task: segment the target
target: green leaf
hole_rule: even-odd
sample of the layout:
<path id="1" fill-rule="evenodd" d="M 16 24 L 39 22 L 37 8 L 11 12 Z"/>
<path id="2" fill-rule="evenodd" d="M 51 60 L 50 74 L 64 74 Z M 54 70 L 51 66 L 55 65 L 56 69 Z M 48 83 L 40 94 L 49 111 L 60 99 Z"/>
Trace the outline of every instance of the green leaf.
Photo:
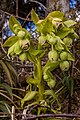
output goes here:
<path id="1" fill-rule="evenodd" d="M 22 49 L 21 49 L 19 41 L 17 41 L 14 45 L 14 52 L 17 56 L 18 55 L 22 52 Z"/>
<path id="2" fill-rule="evenodd" d="M 27 54 L 28 58 L 32 63 L 36 63 L 36 59 L 35 58 L 31 53 L 31 52 L 28 51 Z"/>
<path id="3" fill-rule="evenodd" d="M 59 107 L 59 108 L 56 109 L 59 110 L 61 109 L 61 105 L 58 100 L 58 98 L 54 91 L 52 90 L 46 90 L 44 94 L 47 95 L 51 95 L 56 101 Z M 56 113 L 56 110 L 55 111 Z"/>
<path id="4" fill-rule="evenodd" d="M 5 105 L 6 104 L 0 104 L 0 111 L 5 112 L 9 113 L 8 112 L 8 111 Z"/>
<path id="5" fill-rule="evenodd" d="M 33 8 L 31 12 L 31 17 L 33 21 L 35 24 L 39 21 L 39 17 L 38 16 L 34 10 Z"/>
<path id="6" fill-rule="evenodd" d="M 52 71 L 53 70 L 58 67 L 59 63 L 58 61 L 53 62 L 55 61 L 52 62 L 48 60 L 46 64 L 43 68 L 43 71 L 46 72 L 48 70 Z"/>
<path id="7" fill-rule="evenodd" d="M 44 26 L 43 24 L 42 33 L 44 34 L 49 33 L 53 30 L 53 26 L 51 21 L 47 19 L 46 20 Z"/>
<path id="8" fill-rule="evenodd" d="M 52 73 L 51 73 L 48 69 L 46 73 L 50 79 L 55 79 Z"/>
<path id="9" fill-rule="evenodd" d="M 1 84 L 0 85 L 0 86 L 4 88 L 10 96 L 13 100 L 13 94 L 11 88 L 8 84 L 4 83 L 3 83 Z"/>
<path id="10" fill-rule="evenodd" d="M 69 28 L 65 27 L 57 31 L 57 35 L 62 39 L 65 37 L 70 33 L 71 33 L 71 30 Z"/>
<path id="11" fill-rule="evenodd" d="M 39 58 L 42 58 L 45 54 L 47 52 L 43 51 L 39 56 Z"/>
<path id="12" fill-rule="evenodd" d="M 35 79 L 30 77 L 28 78 L 27 78 L 26 82 L 29 83 L 37 85 L 39 84 L 39 80 L 37 79 Z"/>
<path id="13" fill-rule="evenodd" d="M 21 103 L 22 108 L 24 104 L 24 103 L 33 99 L 37 93 L 37 91 L 29 91 L 22 100 Z"/>
<path id="14" fill-rule="evenodd" d="M 56 11 L 49 13 L 50 14 L 46 17 L 50 17 L 63 19 L 64 14 L 62 12 L 58 11 Z"/>
<path id="15" fill-rule="evenodd" d="M 73 36 L 78 39 L 79 39 L 79 37 L 77 33 L 75 31 L 73 35 Z"/>
<path id="16" fill-rule="evenodd" d="M 43 50 L 34 50 L 30 53 L 35 56 L 40 55 L 45 51 Z"/>
<path id="17" fill-rule="evenodd" d="M 27 57 L 26 53 L 23 53 L 19 55 L 20 60 L 23 61 L 27 59 Z"/>
<path id="18" fill-rule="evenodd" d="M 65 77 L 64 76 L 64 80 L 68 89 L 71 96 L 73 95 L 74 83 L 73 79 L 69 76 Z"/>
<path id="19" fill-rule="evenodd" d="M 73 61 L 75 61 L 75 59 L 73 55 L 69 53 L 68 54 L 68 60 Z"/>
<path id="20" fill-rule="evenodd" d="M 36 23 L 37 29 L 37 31 L 42 32 L 42 30 L 46 21 L 47 20 L 40 20 Z"/>
<path id="21" fill-rule="evenodd" d="M 5 62 L 7 66 L 12 73 L 13 74 L 16 76 L 17 79 L 18 75 L 17 72 L 14 68 L 10 63 L 6 61 L 7 62 Z"/>
<path id="22" fill-rule="evenodd" d="M 12 46 L 8 49 L 8 56 L 9 54 L 13 55 L 14 53 L 14 48 L 15 46 L 14 45 Z"/>
<path id="23" fill-rule="evenodd" d="M 10 47 L 16 43 L 18 39 L 18 37 L 16 36 L 12 36 L 8 38 L 3 45 L 5 47 Z"/>
<path id="24" fill-rule="evenodd" d="M 72 20 L 68 20 L 63 23 L 68 27 L 70 27 L 76 24 L 76 22 Z"/>
<path id="25" fill-rule="evenodd" d="M 13 85 L 13 82 L 11 77 L 10 72 L 8 68 L 5 63 L 1 60 L 0 61 L 0 62 L 7 76 L 11 86 Z"/>
<path id="26" fill-rule="evenodd" d="M 9 22 L 9 26 L 12 32 L 14 33 L 13 25 L 14 26 L 16 23 L 20 29 L 21 28 L 22 28 L 20 24 L 16 19 L 14 16 L 10 16 Z"/>

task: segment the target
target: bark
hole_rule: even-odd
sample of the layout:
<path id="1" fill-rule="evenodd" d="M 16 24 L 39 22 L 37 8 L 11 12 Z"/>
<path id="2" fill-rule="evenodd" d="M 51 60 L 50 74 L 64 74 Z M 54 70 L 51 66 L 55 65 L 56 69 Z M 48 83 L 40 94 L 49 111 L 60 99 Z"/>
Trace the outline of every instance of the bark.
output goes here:
<path id="1" fill-rule="evenodd" d="M 59 10 L 63 12 L 64 12 L 64 14 L 68 15 L 69 11 L 69 0 L 47 0 L 46 5 L 47 7 L 50 11 Z"/>

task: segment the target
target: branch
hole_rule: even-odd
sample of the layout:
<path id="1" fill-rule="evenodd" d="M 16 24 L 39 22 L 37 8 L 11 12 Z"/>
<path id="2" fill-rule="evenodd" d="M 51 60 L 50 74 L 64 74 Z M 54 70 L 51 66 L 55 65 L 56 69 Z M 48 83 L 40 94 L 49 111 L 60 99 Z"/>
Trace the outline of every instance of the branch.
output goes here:
<path id="1" fill-rule="evenodd" d="M 16 0 L 16 16 L 18 16 L 18 0 Z"/>
<path id="2" fill-rule="evenodd" d="M 35 120 L 37 118 L 43 118 L 52 117 L 53 119 L 53 117 L 57 118 L 55 117 L 60 118 L 61 117 L 62 118 L 66 118 L 64 117 L 69 118 L 80 118 L 80 115 L 74 114 L 46 114 L 42 115 L 34 115 L 31 117 L 27 117 L 26 120 L 32 120 L 30 119 Z"/>
<path id="3" fill-rule="evenodd" d="M 4 13 L 10 16 L 12 15 L 17 18 L 28 21 L 33 21 L 30 19 L 25 18 L 18 16 L 14 15 L 2 10 L 0 10 L 0 12 Z"/>
<path id="4" fill-rule="evenodd" d="M 37 1 L 33 0 L 29 0 L 28 2 L 33 2 L 39 4 L 42 8 L 43 6 L 43 8 L 45 12 L 49 12 L 47 8 L 48 7 L 46 7 L 41 3 Z"/>

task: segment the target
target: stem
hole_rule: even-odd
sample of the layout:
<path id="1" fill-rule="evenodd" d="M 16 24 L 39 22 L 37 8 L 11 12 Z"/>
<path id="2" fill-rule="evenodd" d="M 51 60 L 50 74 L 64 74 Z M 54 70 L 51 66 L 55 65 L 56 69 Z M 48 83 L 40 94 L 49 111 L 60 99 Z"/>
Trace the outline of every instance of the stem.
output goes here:
<path id="1" fill-rule="evenodd" d="M 51 46 L 52 52 L 54 49 L 53 45 L 52 44 Z"/>
<path id="2" fill-rule="evenodd" d="M 43 99 L 44 87 L 42 81 L 42 70 L 41 61 L 38 57 L 37 62 L 37 71 L 38 75 L 39 85 L 38 84 L 39 89 L 40 99 Z"/>
<path id="3" fill-rule="evenodd" d="M 38 57 L 37 62 L 37 68 L 38 72 L 37 70 L 38 74 L 38 78 L 41 83 L 42 75 L 42 69 L 41 65 L 41 61 Z"/>

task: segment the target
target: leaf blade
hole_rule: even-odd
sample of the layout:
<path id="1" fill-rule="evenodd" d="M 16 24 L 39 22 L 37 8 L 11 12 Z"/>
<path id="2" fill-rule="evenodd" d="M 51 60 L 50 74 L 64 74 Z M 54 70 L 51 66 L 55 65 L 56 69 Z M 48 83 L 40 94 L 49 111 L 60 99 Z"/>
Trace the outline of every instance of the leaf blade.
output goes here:
<path id="1" fill-rule="evenodd" d="M 38 16 L 34 10 L 33 8 L 31 12 L 31 17 L 33 21 L 35 24 L 39 21 L 39 17 Z"/>
<path id="2" fill-rule="evenodd" d="M 18 39 L 18 37 L 16 36 L 12 36 L 8 38 L 3 45 L 5 47 L 10 47 L 16 43 Z"/>

